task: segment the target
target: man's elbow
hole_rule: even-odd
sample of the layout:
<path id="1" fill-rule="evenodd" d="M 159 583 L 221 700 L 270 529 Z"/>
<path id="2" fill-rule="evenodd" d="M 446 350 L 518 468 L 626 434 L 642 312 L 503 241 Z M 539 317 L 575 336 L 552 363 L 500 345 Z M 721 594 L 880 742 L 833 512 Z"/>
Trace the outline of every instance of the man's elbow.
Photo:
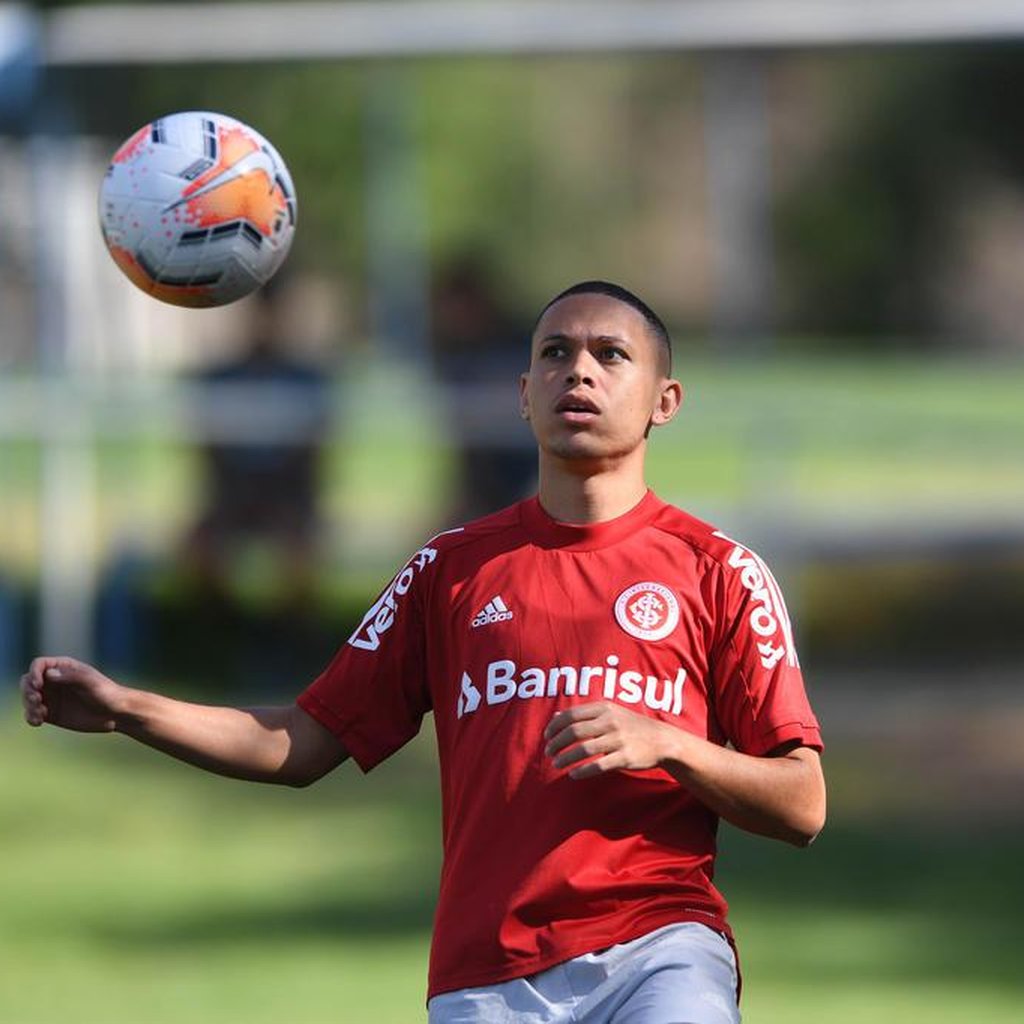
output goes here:
<path id="1" fill-rule="evenodd" d="M 334 761 L 329 763 L 301 761 L 297 760 L 293 763 L 287 763 L 281 767 L 278 779 L 280 783 L 294 789 L 301 789 L 308 788 L 326 775 L 337 765 Z"/>
<path id="2" fill-rule="evenodd" d="M 297 773 L 290 773 L 281 779 L 282 784 L 294 789 L 302 789 L 307 788 L 320 779 L 323 776 L 310 773 L 299 774 Z"/>
<path id="3" fill-rule="evenodd" d="M 793 794 L 790 814 L 786 823 L 789 834 L 785 838 L 793 845 L 803 848 L 810 846 L 824 828 L 826 818 L 827 798 L 825 781 L 818 754 L 805 748 L 799 748 L 789 756 L 802 762 L 804 770 L 803 778 Z"/>
<path id="4" fill-rule="evenodd" d="M 279 770 L 279 782 L 295 789 L 308 788 L 349 758 L 348 751 L 332 733 L 297 706 L 290 708 L 289 732 L 290 748 Z"/>
<path id="5" fill-rule="evenodd" d="M 819 805 L 805 809 L 790 822 L 789 834 L 785 837 L 791 844 L 800 848 L 805 848 L 811 845 L 823 829 L 826 821 L 826 810 L 823 802 Z"/>
<path id="6" fill-rule="evenodd" d="M 789 842 L 793 845 L 799 848 L 807 848 L 813 843 L 820 833 L 824 826 L 824 820 L 819 825 L 803 828 L 795 829 L 789 837 Z"/>

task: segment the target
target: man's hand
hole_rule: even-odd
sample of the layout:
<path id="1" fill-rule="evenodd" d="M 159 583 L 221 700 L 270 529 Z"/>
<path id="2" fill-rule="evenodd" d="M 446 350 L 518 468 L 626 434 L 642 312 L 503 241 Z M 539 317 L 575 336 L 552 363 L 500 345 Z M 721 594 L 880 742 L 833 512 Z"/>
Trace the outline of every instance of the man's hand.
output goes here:
<path id="1" fill-rule="evenodd" d="M 574 764 L 568 774 L 575 779 L 587 778 L 616 770 L 642 770 L 658 767 L 666 755 L 671 734 L 677 732 L 672 726 L 610 702 L 599 702 L 579 705 L 560 711 L 553 716 L 544 733 L 546 754 L 553 759 L 554 768 L 562 769 Z"/>
<path id="2" fill-rule="evenodd" d="M 746 830 L 784 840 L 800 846 L 808 845 L 824 825 L 826 806 L 825 786 L 818 752 L 791 740 L 760 756 L 749 755 L 712 742 L 667 723 L 613 703 L 587 703 L 557 712 L 544 730 L 545 752 L 557 770 L 570 767 L 569 777 L 582 780 L 612 771 L 662 768 L 719 816 Z"/>
<path id="3" fill-rule="evenodd" d="M 38 726 L 47 723 L 80 732 L 111 732 L 117 728 L 117 715 L 126 690 L 88 664 L 64 657 L 40 657 L 33 660 L 20 682 L 25 718 L 29 725 Z"/>
<path id="4" fill-rule="evenodd" d="M 146 691 L 122 686 L 89 665 L 70 658 L 41 657 L 34 660 L 21 680 L 25 717 L 32 727 L 47 723 L 82 732 L 118 732 L 197 767 L 230 777 L 296 786 L 309 785 L 349 757 L 344 745 L 328 730 L 297 705 L 259 708 L 216 707 L 189 703 Z"/>

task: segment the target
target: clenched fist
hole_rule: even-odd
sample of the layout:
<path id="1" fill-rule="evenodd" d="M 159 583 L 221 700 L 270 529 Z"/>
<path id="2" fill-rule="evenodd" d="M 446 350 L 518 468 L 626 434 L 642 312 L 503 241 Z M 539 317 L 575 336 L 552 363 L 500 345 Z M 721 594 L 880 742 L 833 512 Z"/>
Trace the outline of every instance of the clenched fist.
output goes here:
<path id="1" fill-rule="evenodd" d="M 88 664 L 67 657 L 41 657 L 34 659 L 20 682 L 25 718 L 29 725 L 38 726 L 47 723 L 80 732 L 108 732 L 116 730 L 118 716 L 123 709 L 125 689 Z"/>

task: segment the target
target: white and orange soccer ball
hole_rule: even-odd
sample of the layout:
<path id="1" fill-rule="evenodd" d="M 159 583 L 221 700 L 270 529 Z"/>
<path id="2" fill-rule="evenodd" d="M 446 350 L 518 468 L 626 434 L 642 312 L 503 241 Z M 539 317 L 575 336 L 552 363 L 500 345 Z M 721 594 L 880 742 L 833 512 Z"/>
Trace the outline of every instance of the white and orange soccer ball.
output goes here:
<path id="1" fill-rule="evenodd" d="M 139 129 L 115 152 L 100 189 L 99 211 L 103 237 L 116 263 L 134 284 L 157 299 L 178 305 L 194 307 L 218 306 L 237 300 L 270 279 L 284 261 L 293 240 L 297 210 L 295 191 L 285 163 L 272 145 L 255 130 L 232 118 L 212 112 L 192 111 L 166 115 Z"/>

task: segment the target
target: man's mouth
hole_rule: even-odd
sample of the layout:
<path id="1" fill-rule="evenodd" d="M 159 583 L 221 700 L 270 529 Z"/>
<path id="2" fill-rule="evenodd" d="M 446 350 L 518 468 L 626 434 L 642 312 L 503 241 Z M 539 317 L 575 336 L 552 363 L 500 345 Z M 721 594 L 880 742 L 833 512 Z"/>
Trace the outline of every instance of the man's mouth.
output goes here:
<path id="1" fill-rule="evenodd" d="M 588 398 L 580 395 L 567 394 L 558 400 L 555 406 L 555 414 L 564 415 L 567 419 L 588 418 L 598 414 L 599 410 L 596 404 Z"/>

